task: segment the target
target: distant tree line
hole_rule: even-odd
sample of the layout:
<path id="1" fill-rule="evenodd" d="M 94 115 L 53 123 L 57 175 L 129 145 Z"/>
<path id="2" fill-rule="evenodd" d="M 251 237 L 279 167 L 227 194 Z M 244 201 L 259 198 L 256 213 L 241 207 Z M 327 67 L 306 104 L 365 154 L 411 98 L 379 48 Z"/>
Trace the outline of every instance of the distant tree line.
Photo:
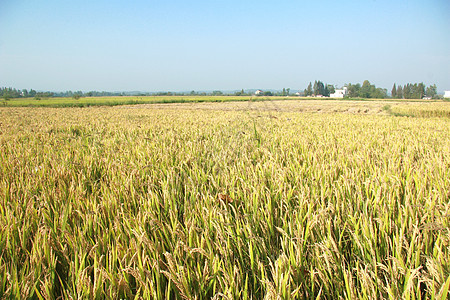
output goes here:
<path id="1" fill-rule="evenodd" d="M 240 91 L 225 93 L 219 90 L 215 90 L 211 92 L 197 92 L 193 90 L 190 92 L 179 92 L 163 91 L 151 93 L 131 92 L 122 92 L 90 91 L 89 92 L 77 91 L 51 92 L 37 92 L 33 89 L 29 90 L 25 89 L 21 90 L 17 89 L 3 87 L 5 88 L 0 88 L 0 98 L 8 99 L 15 98 L 34 98 L 38 100 L 42 98 L 59 97 L 70 97 L 76 99 L 83 97 L 121 96 L 250 96 L 254 94 L 250 91 L 245 91 L 242 88 Z M 282 91 L 277 92 L 269 91 L 264 91 L 262 95 L 267 96 L 290 96 L 290 88 L 283 88 Z"/>
<path id="2" fill-rule="evenodd" d="M 25 89 L 21 90 L 9 87 L 3 87 L 1 88 L 0 89 L 0 97 L 4 98 L 5 99 L 13 98 L 28 97 L 35 97 L 37 93 L 36 91 L 32 89 L 29 91 Z"/>
<path id="3" fill-rule="evenodd" d="M 84 97 L 123 96 L 219 96 L 225 95 L 230 96 L 249 96 L 253 95 L 252 90 L 246 92 L 243 88 L 239 91 L 229 93 L 225 93 L 219 90 L 215 90 L 211 92 L 197 92 L 193 90 L 190 92 L 175 92 L 165 91 L 152 93 L 130 92 L 121 92 L 91 91 L 87 92 L 79 91 L 51 92 L 38 92 L 32 89 L 17 89 L 9 87 L 2 87 L 0 90 L 0 98 L 7 100 L 13 98 L 34 98 L 38 100 L 42 98 L 59 97 L 70 97 L 77 99 Z M 426 96 L 432 98 L 439 98 L 436 85 L 431 85 L 427 87 L 422 83 L 408 83 L 402 86 L 394 84 L 391 93 L 392 98 L 403 99 L 421 99 Z M 378 88 L 367 80 L 365 80 L 362 85 L 358 83 L 355 84 L 349 83 L 345 85 L 348 91 L 346 96 L 352 98 L 388 98 L 387 90 L 383 88 Z M 321 96 L 328 97 L 335 92 L 335 86 L 331 84 L 324 84 L 321 80 L 316 80 L 313 85 L 311 81 L 305 90 L 296 94 L 308 97 L 309 96 Z M 290 96 L 290 88 L 283 88 L 282 91 L 264 91 L 259 95 L 266 96 Z"/>
<path id="4" fill-rule="evenodd" d="M 322 96 L 329 97 L 330 95 L 331 94 L 335 92 L 335 88 L 333 85 L 329 84 L 324 84 L 323 82 L 315 80 L 314 85 L 310 82 L 308 86 L 304 91 L 304 96 Z"/>
<path id="5" fill-rule="evenodd" d="M 13 98 L 33 98 L 33 97 L 38 99 L 41 98 L 47 98 L 54 97 L 54 93 L 52 92 L 36 92 L 35 90 L 31 89 L 29 91 L 26 89 L 21 89 L 23 90 L 8 87 L 8 88 L 4 87 L 0 89 L 0 97 L 6 100 Z"/>
<path id="6" fill-rule="evenodd" d="M 125 93 L 115 92 L 105 92 L 91 91 L 87 92 L 77 91 L 53 92 L 45 91 L 47 92 L 38 92 L 32 89 L 28 90 L 23 88 L 22 90 L 9 87 L 2 87 L 0 90 L 0 98 L 39 98 L 62 97 L 71 97 L 75 98 L 80 97 L 87 97 L 110 96 L 122 96 L 126 95 Z"/>
<path id="7" fill-rule="evenodd" d="M 120 92 L 116 92 L 94 91 L 85 92 L 79 91 L 69 91 L 71 90 L 63 92 L 58 92 L 54 93 L 55 98 L 56 97 L 70 97 L 74 98 L 87 97 L 92 97 L 111 96 L 123 96 L 124 94 Z"/>
<path id="8" fill-rule="evenodd" d="M 387 98 L 387 90 L 382 88 L 378 88 L 367 80 L 365 80 L 361 86 L 358 82 L 357 84 L 352 84 L 350 83 L 346 85 L 348 90 L 348 97 L 370 98 Z"/>
<path id="9" fill-rule="evenodd" d="M 408 83 L 403 86 L 394 84 L 391 93 L 392 98 L 403 99 L 421 99 L 424 97 L 439 98 L 436 85 L 431 85 L 427 87 L 422 83 Z M 377 87 L 369 82 L 368 80 L 365 80 L 362 85 L 359 83 L 354 84 L 350 83 L 346 84 L 347 90 L 347 97 L 354 98 L 388 98 L 387 89 Z M 314 85 L 310 82 L 306 89 L 302 92 L 304 96 L 326 96 L 326 97 L 335 92 L 335 87 L 330 84 L 325 84 L 320 81 L 315 81 Z"/>
<path id="10" fill-rule="evenodd" d="M 437 88 L 435 84 L 427 87 L 422 83 L 408 83 L 403 86 L 401 85 L 396 86 L 395 82 L 391 91 L 392 98 L 403 99 L 421 99 L 425 97 L 436 98 L 438 97 L 437 92 Z"/>

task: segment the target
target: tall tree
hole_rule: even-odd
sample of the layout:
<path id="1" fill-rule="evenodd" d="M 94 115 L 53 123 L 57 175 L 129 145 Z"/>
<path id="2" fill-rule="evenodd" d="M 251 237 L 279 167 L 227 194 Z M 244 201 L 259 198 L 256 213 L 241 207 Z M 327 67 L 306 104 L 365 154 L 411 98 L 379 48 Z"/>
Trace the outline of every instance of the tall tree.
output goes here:
<path id="1" fill-rule="evenodd" d="M 422 99 L 424 97 L 425 93 L 425 86 L 423 82 L 417 84 L 417 88 L 416 93 L 418 97 L 418 99 Z"/>
<path id="2" fill-rule="evenodd" d="M 304 95 L 307 96 L 312 96 L 313 92 L 312 85 L 312 83 L 310 82 L 307 88 L 306 90 L 305 88 Z"/>
<path id="3" fill-rule="evenodd" d="M 392 98 L 397 98 L 397 88 L 395 82 L 391 91 L 391 94 Z"/>
<path id="4" fill-rule="evenodd" d="M 371 85 L 369 81 L 367 80 L 364 81 L 359 93 L 359 96 L 363 98 L 370 98 L 371 96 Z"/>
<path id="5" fill-rule="evenodd" d="M 360 90 L 361 86 L 359 83 L 355 84 L 353 84 L 349 83 L 347 87 L 348 89 L 348 96 L 351 97 L 358 97 L 359 95 Z"/>
<path id="6" fill-rule="evenodd" d="M 327 84 L 327 88 L 329 92 L 329 94 L 335 93 L 335 89 L 334 85 L 330 84 Z"/>
<path id="7" fill-rule="evenodd" d="M 402 99 L 403 99 L 403 89 L 401 85 L 400 84 L 397 88 L 397 93 L 396 91 L 397 98 Z"/>
<path id="8" fill-rule="evenodd" d="M 436 96 L 437 94 L 437 88 L 435 84 L 434 85 L 430 85 L 430 86 L 426 88 L 426 94 L 428 97 L 432 97 L 432 98 Z"/>
<path id="9" fill-rule="evenodd" d="M 314 95 L 316 96 L 323 95 L 321 96 L 325 95 L 325 89 L 324 84 L 320 81 L 315 81 L 314 86 Z"/>
<path id="10" fill-rule="evenodd" d="M 406 99 L 410 99 L 412 98 L 411 87 L 410 83 L 407 83 L 403 88 L 403 97 Z"/>

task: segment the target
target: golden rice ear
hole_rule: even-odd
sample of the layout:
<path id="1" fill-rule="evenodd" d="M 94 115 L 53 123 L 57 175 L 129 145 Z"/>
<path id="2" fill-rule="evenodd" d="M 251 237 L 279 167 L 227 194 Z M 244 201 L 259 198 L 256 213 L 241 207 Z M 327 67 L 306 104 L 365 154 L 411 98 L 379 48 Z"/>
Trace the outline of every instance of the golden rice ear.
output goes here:
<path id="1" fill-rule="evenodd" d="M 230 204 L 234 201 L 233 200 L 229 195 L 219 193 L 218 196 L 218 200 L 226 204 Z"/>

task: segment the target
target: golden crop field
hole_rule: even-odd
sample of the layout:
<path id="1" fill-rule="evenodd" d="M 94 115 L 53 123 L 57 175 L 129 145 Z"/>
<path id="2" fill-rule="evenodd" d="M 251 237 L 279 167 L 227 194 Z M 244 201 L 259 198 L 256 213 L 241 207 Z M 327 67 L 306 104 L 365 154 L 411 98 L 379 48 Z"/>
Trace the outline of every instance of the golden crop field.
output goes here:
<path id="1" fill-rule="evenodd" d="M 9 101 L 4 100 L 0 103 L 2 106 L 17 107 L 55 107 L 59 108 L 66 107 L 79 107 L 102 106 L 112 106 L 138 104 L 151 103 L 172 103 L 201 102 L 246 101 L 255 98 L 250 96 L 198 96 L 185 95 L 183 96 L 125 96 L 103 97 L 82 97 L 78 99 L 67 97 L 54 97 L 38 99 L 32 98 L 19 98 L 8 100 Z M 272 98 L 284 98 L 282 97 L 255 97 L 256 100 L 261 101 L 269 100 Z"/>
<path id="2" fill-rule="evenodd" d="M 450 103 L 408 103 L 317 101 L 211 103 L 74 108 L 0 108 L 0 298 L 71 299 L 83 298 L 204 299 L 381 299 L 447 299 L 450 279 Z"/>

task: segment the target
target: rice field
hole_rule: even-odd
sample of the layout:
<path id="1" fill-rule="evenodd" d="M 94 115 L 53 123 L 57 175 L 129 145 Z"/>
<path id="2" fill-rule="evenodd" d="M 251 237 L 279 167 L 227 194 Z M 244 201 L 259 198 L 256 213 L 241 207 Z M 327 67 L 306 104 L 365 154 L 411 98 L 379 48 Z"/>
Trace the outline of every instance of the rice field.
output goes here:
<path id="1" fill-rule="evenodd" d="M 288 102 L 212 103 L 73 108 L 46 108 L 0 107 L 0 298 L 65 299 L 88 298 L 200 299 L 449 299 L 450 273 L 450 103 L 412 104 L 325 101 L 320 103 Z"/>
<path id="2" fill-rule="evenodd" d="M 182 103 L 186 104 L 207 103 L 217 103 L 230 102 L 235 103 L 244 102 L 242 103 L 253 102 L 269 102 L 267 101 L 277 102 L 284 100 L 292 101 L 293 100 L 303 102 L 320 102 L 321 104 L 330 103 L 335 104 L 336 99 L 330 98 L 308 98 L 292 96 L 230 96 L 226 95 L 222 96 L 180 95 L 173 95 L 171 96 L 129 96 L 97 97 L 82 97 L 78 99 L 74 99 L 69 97 L 58 97 L 42 98 L 38 100 L 34 98 L 18 98 L 7 100 L 2 99 L 0 102 L 0 107 L 51 107 L 55 108 L 76 107 L 109 106 L 134 105 L 145 104 L 167 104 Z M 428 100 L 422 103 L 422 100 L 412 99 L 406 100 L 400 99 L 351 99 L 351 102 L 359 101 L 368 102 L 403 103 L 418 103 L 422 104 L 427 103 L 440 103 L 443 101 L 437 100 Z M 339 102 L 348 102 L 348 101 L 340 99 Z"/>
<path id="3" fill-rule="evenodd" d="M 55 107 L 59 108 L 68 107 L 80 107 L 103 106 L 116 106 L 123 105 L 144 104 L 148 103 L 152 104 L 159 103 L 187 103 L 210 102 L 247 101 L 254 98 L 259 101 L 269 100 L 273 98 L 283 99 L 283 97 L 262 97 L 240 96 L 188 96 L 125 96 L 103 97 L 82 97 L 78 99 L 74 99 L 69 97 L 57 97 L 43 98 L 38 100 L 33 98 L 20 98 L 12 99 L 7 101 L 3 100 L 0 105 L 7 107 Z"/>

